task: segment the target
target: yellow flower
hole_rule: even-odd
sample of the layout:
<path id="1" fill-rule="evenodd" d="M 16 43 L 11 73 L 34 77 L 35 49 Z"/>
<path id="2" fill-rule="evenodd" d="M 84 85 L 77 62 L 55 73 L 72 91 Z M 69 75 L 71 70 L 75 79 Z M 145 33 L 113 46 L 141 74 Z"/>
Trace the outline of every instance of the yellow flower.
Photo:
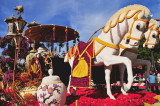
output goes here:
<path id="1" fill-rule="evenodd" d="M 153 106 L 151 104 L 144 102 L 144 106 Z"/>
<path id="2" fill-rule="evenodd" d="M 160 100 L 160 95 L 156 95 L 155 97 L 154 95 L 154 99 L 156 99 Z"/>

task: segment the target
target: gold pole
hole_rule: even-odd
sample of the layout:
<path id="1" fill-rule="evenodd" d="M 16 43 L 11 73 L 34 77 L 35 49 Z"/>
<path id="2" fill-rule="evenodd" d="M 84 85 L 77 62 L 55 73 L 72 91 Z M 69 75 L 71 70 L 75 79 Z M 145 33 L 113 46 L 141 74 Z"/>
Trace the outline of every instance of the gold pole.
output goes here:
<path id="1" fill-rule="evenodd" d="M 15 47 L 15 52 L 14 65 L 13 73 L 13 77 L 12 90 L 14 88 L 15 78 L 15 73 L 17 61 L 17 49 Z"/>
<path id="2" fill-rule="evenodd" d="M 15 44 L 15 51 L 14 64 L 13 74 L 13 78 L 12 89 L 14 88 L 15 78 L 15 74 L 17 61 L 18 57 L 18 53 L 20 49 L 20 43 L 19 43 L 21 40 L 21 38 L 17 38 L 17 36 L 16 36 L 14 37 L 13 37 Z M 20 37 L 19 35 L 18 37 Z"/>

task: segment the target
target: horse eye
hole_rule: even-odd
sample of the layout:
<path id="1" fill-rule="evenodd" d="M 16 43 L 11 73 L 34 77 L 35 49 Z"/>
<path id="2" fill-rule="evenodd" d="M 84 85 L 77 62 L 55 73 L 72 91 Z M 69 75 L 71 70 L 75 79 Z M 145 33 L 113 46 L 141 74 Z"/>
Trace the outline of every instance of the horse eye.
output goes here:
<path id="1" fill-rule="evenodd" d="M 140 25 L 139 23 L 136 27 L 139 31 L 140 29 Z"/>
<path id="2" fill-rule="evenodd" d="M 155 38 L 156 38 L 155 34 L 153 34 L 152 37 Z"/>

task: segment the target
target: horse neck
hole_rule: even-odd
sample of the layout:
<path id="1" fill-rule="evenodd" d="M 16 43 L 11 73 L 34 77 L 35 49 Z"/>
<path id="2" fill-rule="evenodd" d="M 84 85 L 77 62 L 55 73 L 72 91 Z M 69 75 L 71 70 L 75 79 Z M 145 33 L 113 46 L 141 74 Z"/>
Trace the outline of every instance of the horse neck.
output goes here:
<path id="1" fill-rule="evenodd" d="M 127 20 L 128 24 L 128 26 L 126 24 L 126 20 L 122 21 L 124 22 L 119 23 L 115 26 L 116 27 L 110 28 L 110 29 L 107 33 L 103 33 L 105 32 L 103 30 L 102 33 L 97 37 L 104 41 L 115 45 L 119 45 L 122 40 L 127 32 L 129 32 L 127 30 L 127 26 L 129 30 L 130 23 L 134 22 L 133 21 L 132 17 L 131 19 L 129 19 Z M 119 28 L 118 25 L 118 24 L 119 24 Z M 120 31 L 117 30 L 119 29 Z"/>

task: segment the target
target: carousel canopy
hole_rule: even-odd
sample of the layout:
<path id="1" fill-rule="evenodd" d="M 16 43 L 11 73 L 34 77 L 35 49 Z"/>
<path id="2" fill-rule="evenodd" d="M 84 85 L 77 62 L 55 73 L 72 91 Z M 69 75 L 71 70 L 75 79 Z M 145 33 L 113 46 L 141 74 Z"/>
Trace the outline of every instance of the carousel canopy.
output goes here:
<path id="1" fill-rule="evenodd" d="M 58 42 L 62 43 L 67 41 L 74 40 L 79 37 L 79 33 L 75 30 L 71 28 L 65 26 L 53 25 L 37 25 L 39 26 L 34 26 L 29 28 L 24 32 L 24 36 L 25 36 L 32 40 L 36 42 Z"/>

